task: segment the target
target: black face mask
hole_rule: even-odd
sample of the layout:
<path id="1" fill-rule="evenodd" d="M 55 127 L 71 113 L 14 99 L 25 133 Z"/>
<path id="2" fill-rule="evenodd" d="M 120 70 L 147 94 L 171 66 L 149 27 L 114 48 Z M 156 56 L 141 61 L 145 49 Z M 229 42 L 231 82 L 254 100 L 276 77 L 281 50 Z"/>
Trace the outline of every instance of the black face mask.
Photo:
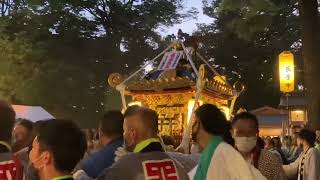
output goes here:
<path id="1" fill-rule="evenodd" d="M 200 124 L 200 121 L 198 121 L 194 123 L 192 129 L 192 140 L 195 142 L 197 142 L 197 137 L 200 127 L 199 128 Z M 196 125 L 197 127 L 197 128 L 195 131 L 194 128 Z"/>

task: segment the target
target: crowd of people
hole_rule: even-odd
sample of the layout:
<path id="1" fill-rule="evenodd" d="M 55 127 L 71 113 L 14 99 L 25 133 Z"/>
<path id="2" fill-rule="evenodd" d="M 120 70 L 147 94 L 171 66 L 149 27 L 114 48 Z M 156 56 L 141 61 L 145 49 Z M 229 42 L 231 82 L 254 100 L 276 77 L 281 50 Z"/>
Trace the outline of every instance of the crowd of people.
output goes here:
<path id="1" fill-rule="evenodd" d="M 256 116 L 248 112 L 243 112 L 235 115 L 231 121 L 227 121 L 222 111 L 213 104 L 205 104 L 197 108 L 193 115 L 190 149 L 189 153 L 179 151 L 170 136 L 160 136 L 158 130 L 158 114 L 154 111 L 145 107 L 131 106 L 123 113 L 119 111 L 109 111 L 99 120 L 99 129 L 95 132 L 88 130 L 81 130 L 74 122 L 62 119 L 33 122 L 23 119 L 16 120 L 14 111 L 10 105 L 4 102 L 0 102 L 0 180 L 89 180 L 93 179 L 104 180 L 204 180 L 296 180 L 320 180 L 320 131 L 316 133 L 307 129 L 302 130 L 284 138 L 276 137 L 259 138 L 259 124 Z"/>

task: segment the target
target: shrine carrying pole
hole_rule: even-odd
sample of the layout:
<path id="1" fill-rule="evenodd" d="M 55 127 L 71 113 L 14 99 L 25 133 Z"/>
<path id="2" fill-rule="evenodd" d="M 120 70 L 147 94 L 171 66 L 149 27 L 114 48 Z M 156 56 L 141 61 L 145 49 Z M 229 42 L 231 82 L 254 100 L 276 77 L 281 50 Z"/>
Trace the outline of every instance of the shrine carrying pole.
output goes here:
<path id="1" fill-rule="evenodd" d="M 176 150 L 178 151 L 183 150 L 185 154 L 186 153 L 189 153 L 190 137 L 192 129 L 192 124 L 193 124 L 190 119 L 192 119 L 194 115 L 194 111 L 196 110 L 198 102 L 200 99 L 202 90 L 203 90 L 205 83 L 205 71 L 204 64 L 201 64 L 199 68 L 199 73 L 196 86 L 195 99 L 194 104 L 192 110 L 192 114 L 189 120 L 188 121 L 187 127 L 184 132 L 181 144 L 177 148 Z"/>

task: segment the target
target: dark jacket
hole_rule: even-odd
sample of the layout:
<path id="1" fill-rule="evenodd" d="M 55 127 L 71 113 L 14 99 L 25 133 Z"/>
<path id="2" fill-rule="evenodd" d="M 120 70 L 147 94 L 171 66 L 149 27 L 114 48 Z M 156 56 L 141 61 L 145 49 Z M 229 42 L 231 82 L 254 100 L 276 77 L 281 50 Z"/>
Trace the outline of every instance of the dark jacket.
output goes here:
<path id="1" fill-rule="evenodd" d="M 17 152 L 16 154 L 21 161 L 23 166 L 24 172 L 25 180 L 39 180 L 40 178 L 38 174 L 37 175 L 37 170 L 32 166 L 31 165 L 29 158 L 29 153 L 31 149 L 28 147 Z"/>
<path id="2" fill-rule="evenodd" d="M 107 145 L 103 147 L 103 148 L 89 156 L 88 158 L 84 160 L 80 166 L 80 169 L 83 169 L 89 177 L 93 178 L 97 178 L 103 171 L 106 168 L 110 167 L 114 162 L 115 156 L 115 152 L 117 148 L 123 145 L 123 138 L 119 138 L 114 140 Z"/>

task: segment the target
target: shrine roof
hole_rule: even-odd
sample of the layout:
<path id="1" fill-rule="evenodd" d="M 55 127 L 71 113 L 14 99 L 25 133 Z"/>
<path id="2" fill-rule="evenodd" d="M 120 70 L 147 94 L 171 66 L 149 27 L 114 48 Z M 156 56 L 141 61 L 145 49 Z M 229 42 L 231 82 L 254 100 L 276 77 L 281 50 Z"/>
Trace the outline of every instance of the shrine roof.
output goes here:
<path id="1" fill-rule="evenodd" d="M 128 94 L 140 94 L 156 92 L 173 91 L 178 92 L 188 90 L 195 90 L 198 77 L 198 70 L 203 62 L 205 64 L 209 71 L 204 70 L 202 78 L 206 81 L 203 91 L 210 95 L 218 96 L 225 99 L 231 98 L 236 94 L 236 90 L 230 85 L 224 77 L 217 73 L 213 66 L 209 63 L 191 47 L 184 47 L 183 43 L 180 42 L 174 43 L 152 60 L 149 62 L 155 63 L 151 65 L 154 67 L 159 66 L 150 72 L 145 72 L 146 64 L 127 78 L 124 76 L 118 73 L 110 75 L 108 80 L 110 85 L 114 87 L 125 84 L 125 92 Z M 154 60 L 162 56 L 162 59 L 160 63 L 156 64 Z"/>
<path id="2" fill-rule="evenodd" d="M 184 76 L 186 77 L 177 77 L 173 71 L 169 72 L 167 72 L 167 75 L 165 75 L 160 78 L 154 80 L 154 79 L 144 79 L 133 81 L 128 82 L 126 86 L 126 91 L 128 92 L 136 94 L 149 92 L 172 91 L 180 91 L 191 90 L 195 89 L 196 84 L 195 80 L 190 78 L 191 77 Z M 208 94 L 212 93 L 216 95 L 220 95 L 222 97 L 227 98 L 232 97 L 233 93 L 233 89 L 226 84 L 213 78 L 209 80 L 210 79 L 206 78 L 206 83 L 204 89 Z M 121 75 L 119 74 L 118 73 L 118 77 L 114 77 L 112 78 L 118 79 L 122 79 Z"/>

